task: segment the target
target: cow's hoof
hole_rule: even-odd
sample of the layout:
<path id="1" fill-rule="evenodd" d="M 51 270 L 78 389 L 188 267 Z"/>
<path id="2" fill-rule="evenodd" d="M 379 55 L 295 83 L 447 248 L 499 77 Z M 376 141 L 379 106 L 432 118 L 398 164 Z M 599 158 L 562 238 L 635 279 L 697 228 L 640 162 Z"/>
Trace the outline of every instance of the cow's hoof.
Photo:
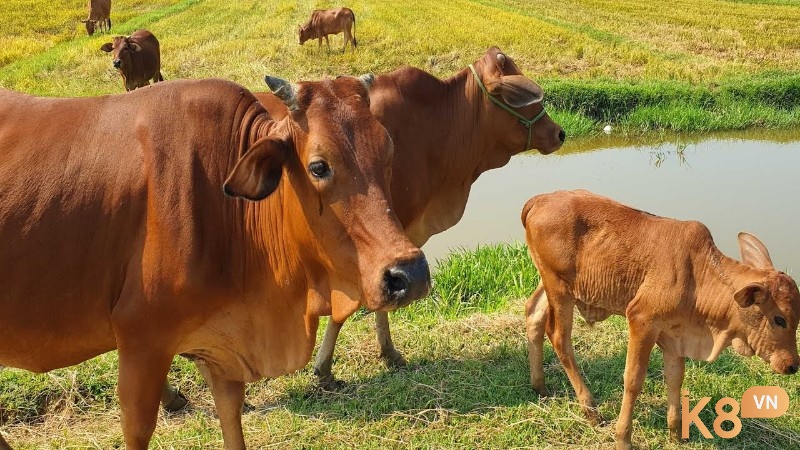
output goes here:
<path id="1" fill-rule="evenodd" d="M 180 411 L 185 408 L 188 404 L 188 399 L 181 392 L 176 390 L 174 396 L 171 401 L 162 405 L 164 410 L 168 412 L 176 412 Z"/>
<path id="2" fill-rule="evenodd" d="M 338 380 L 331 376 L 329 377 L 319 378 L 317 384 L 318 389 L 324 392 L 336 392 L 341 390 L 345 388 L 346 384 L 344 381 Z"/>
<path id="3" fill-rule="evenodd" d="M 407 362 L 401 353 L 395 349 L 392 349 L 381 353 L 381 357 L 385 363 L 388 368 L 403 368 L 407 366 Z"/>
<path id="4" fill-rule="evenodd" d="M 534 387 L 535 392 L 536 391 L 540 398 L 546 398 L 551 396 L 551 394 L 549 390 L 544 386 L 539 386 L 541 387 Z"/>
<path id="5" fill-rule="evenodd" d="M 596 408 L 585 409 L 585 414 L 588 421 L 594 426 L 604 427 L 609 425 L 609 421 L 608 421 L 598 412 Z"/>

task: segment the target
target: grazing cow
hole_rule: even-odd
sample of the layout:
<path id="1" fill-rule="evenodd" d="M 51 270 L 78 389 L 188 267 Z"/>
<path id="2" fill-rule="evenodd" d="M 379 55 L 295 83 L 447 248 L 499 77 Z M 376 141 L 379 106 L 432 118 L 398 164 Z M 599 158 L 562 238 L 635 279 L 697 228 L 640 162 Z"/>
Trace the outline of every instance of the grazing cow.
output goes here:
<path id="1" fill-rule="evenodd" d="M 485 171 L 504 166 L 513 155 L 529 149 L 537 149 L 545 155 L 558 150 L 565 139 L 565 132 L 546 114 L 541 102 L 544 94 L 538 85 L 523 75 L 512 59 L 496 47 L 492 47 L 472 65 L 475 69 L 466 68 L 449 79 L 441 80 L 420 69 L 407 67 L 376 77 L 370 92 L 371 111 L 390 133 L 395 149 L 392 165 L 391 193 L 394 210 L 411 241 L 421 247 L 430 237 L 455 225 L 463 215 L 472 183 Z M 338 295 L 334 300 L 333 313 L 315 361 L 314 369 L 323 388 L 334 389 L 338 386 L 331 371 L 334 346 L 342 324 L 360 307 L 357 300 Z M 404 366 L 405 361 L 392 342 L 386 313 L 377 312 L 376 325 L 381 355 L 389 366 Z M 277 118 L 286 114 L 286 109 L 272 94 L 256 94 L 260 102 Z"/>
<path id="2" fill-rule="evenodd" d="M 110 12 L 111 8 L 111 0 L 88 0 L 88 19 L 81 21 L 84 25 L 89 36 L 93 35 L 96 29 L 103 31 L 111 31 L 111 25 Z"/>
<path id="3" fill-rule="evenodd" d="M 121 74 L 126 91 L 131 91 L 137 88 L 149 85 L 152 78 L 153 83 L 165 81 L 160 71 L 160 49 L 159 42 L 153 34 L 146 30 L 137 30 L 129 36 L 115 36 L 112 42 L 104 43 L 100 48 L 103 52 L 112 53 L 112 65 Z"/>
<path id="4" fill-rule="evenodd" d="M 622 205 L 610 199 L 585 191 L 562 191 L 534 197 L 526 203 L 521 215 L 531 256 L 541 275 L 542 283 L 526 304 L 526 321 L 532 384 L 541 395 L 547 395 L 543 377 L 542 350 L 545 330 L 586 414 L 594 422 L 603 421 L 596 411 L 596 404 L 579 372 L 570 341 L 574 306 L 590 324 L 614 314 L 626 316 L 629 328 L 629 339 L 624 377 L 624 392 L 616 432 L 617 449 L 631 449 L 631 427 L 633 407 L 644 381 L 652 348 L 657 344 L 663 352 L 668 404 L 667 422 L 672 439 L 677 439 L 681 432 L 680 397 L 686 357 L 713 362 L 728 345 L 745 356 L 759 355 L 778 374 L 795 374 L 800 364 L 796 336 L 800 314 L 800 293 L 794 281 L 787 275 L 775 269 L 765 246 L 753 234 L 739 233 L 742 262 L 726 257 L 717 249 L 707 228 L 699 222 L 662 218 Z"/>
<path id="5" fill-rule="evenodd" d="M 123 95 L 72 99 L 39 98 L 0 90 L 0 245 L 0 364 L 40 372 L 68 366 L 117 348 L 119 353 L 119 395 L 125 444 L 128 449 L 146 449 L 155 426 L 161 390 L 174 353 L 194 357 L 211 388 L 227 448 L 244 448 L 241 419 L 245 382 L 279 376 L 304 367 L 312 355 L 319 315 L 330 315 L 332 293 L 365 299 L 364 306 L 372 310 L 393 310 L 427 294 L 430 281 L 425 255 L 406 238 L 388 199 L 392 141 L 369 111 L 368 78 L 345 77 L 334 80 L 293 84 L 267 76 L 267 83 L 291 108 L 291 115 L 275 122 L 251 93 L 239 85 L 221 80 L 172 81 Z"/>
<path id="6" fill-rule="evenodd" d="M 302 26 L 298 26 L 299 44 L 303 45 L 305 41 L 312 39 L 318 39 L 318 47 L 320 47 L 323 37 L 330 51 L 330 47 L 328 35 L 343 32 L 344 36 L 343 53 L 349 41 L 352 48 L 358 47 L 355 36 L 355 15 L 351 9 L 344 7 L 343 8 L 324 10 L 314 10 L 308 22 Z"/>

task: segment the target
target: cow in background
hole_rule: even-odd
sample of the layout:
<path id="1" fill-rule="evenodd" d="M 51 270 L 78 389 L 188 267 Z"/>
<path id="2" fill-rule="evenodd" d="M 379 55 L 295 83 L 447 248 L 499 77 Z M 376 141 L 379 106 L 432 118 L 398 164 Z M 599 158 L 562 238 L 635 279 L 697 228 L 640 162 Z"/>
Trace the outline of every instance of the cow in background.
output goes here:
<path id="1" fill-rule="evenodd" d="M 314 10 L 308 22 L 302 26 L 298 26 L 299 44 L 303 45 L 305 41 L 312 39 L 318 39 L 319 46 L 320 48 L 323 36 L 330 51 L 328 35 L 343 32 L 344 36 L 343 53 L 345 50 L 348 42 L 350 42 L 352 48 L 357 48 L 357 42 L 355 36 L 355 15 L 351 9 L 344 7 L 343 8 L 324 10 Z"/>
<path id="2" fill-rule="evenodd" d="M 94 35 L 95 30 L 106 31 L 111 31 L 111 25 L 110 13 L 111 7 L 111 0 L 89 0 L 88 5 L 88 18 L 82 21 L 85 25 L 88 35 Z"/>
<path id="3" fill-rule="evenodd" d="M 159 42 L 153 34 L 146 30 L 137 30 L 129 36 L 115 36 L 112 42 L 104 43 L 100 48 L 103 52 L 112 53 L 112 58 L 113 67 L 118 70 L 122 77 L 125 88 L 129 91 L 149 85 L 151 79 L 154 83 L 165 80 L 160 71 L 160 49 Z"/>
<path id="4" fill-rule="evenodd" d="M 800 364 L 796 336 L 800 314 L 800 291 L 792 278 L 775 269 L 765 245 L 752 234 L 740 233 L 738 237 L 743 262 L 727 257 L 718 250 L 708 229 L 697 221 L 682 221 L 655 216 L 623 205 L 611 199 L 586 191 L 561 191 L 532 197 L 523 208 L 522 219 L 531 256 L 541 275 L 541 283 L 526 304 L 526 322 L 532 385 L 540 395 L 546 395 L 543 362 L 543 337 L 546 332 L 588 418 L 595 423 L 603 421 L 596 409 L 596 403 L 580 373 L 570 340 L 575 306 L 589 324 L 601 321 L 612 315 L 621 315 L 627 318 L 629 340 L 625 367 L 622 405 L 616 428 L 616 449 L 631 449 L 633 407 L 644 383 L 652 349 L 657 344 L 663 351 L 668 410 L 667 421 L 672 439 L 678 440 L 682 429 L 680 400 L 686 357 L 712 362 L 729 346 L 744 356 L 758 355 L 778 374 L 795 374 Z"/>

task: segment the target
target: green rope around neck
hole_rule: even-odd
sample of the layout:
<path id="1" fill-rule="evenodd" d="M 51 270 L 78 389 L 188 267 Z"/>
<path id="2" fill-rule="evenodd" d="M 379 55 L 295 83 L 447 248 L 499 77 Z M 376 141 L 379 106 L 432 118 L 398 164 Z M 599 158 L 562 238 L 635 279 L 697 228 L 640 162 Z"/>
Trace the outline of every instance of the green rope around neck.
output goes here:
<path id="1" fill-rule="evenodd" d="M 528 130 L 527 141 L 524 151 L 530 150 L 531 137 L 532 135 L 532 125 L 545 115 L 545 110 L 543 107 L 541 112 L 531 119 L 528 119 L 517 112 L 509 106 L 489 93 L 476 71 L 472 63 L 468 65 L 478 85 L 485 95 L 494 103 L 498 106 L 512 115 L 518 118 L 519 122 Z"/>

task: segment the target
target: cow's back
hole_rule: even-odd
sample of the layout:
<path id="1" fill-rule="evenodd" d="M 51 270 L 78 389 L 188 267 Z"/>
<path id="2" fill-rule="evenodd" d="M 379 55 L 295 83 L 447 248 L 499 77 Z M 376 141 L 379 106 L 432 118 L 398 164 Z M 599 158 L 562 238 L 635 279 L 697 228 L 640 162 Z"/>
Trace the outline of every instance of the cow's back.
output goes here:
<path id="1" fill-rule="evenodd" d="M 203 223 L 197 211 L 206 219 L 222 208 L 222 179 L 239 154 L 214 154 L 213 150 L 229 149 L 231 137 L 223 125 L 238 107 L 213 100 L 214 95 L 238 102 L 242 98 L 226 82 L 180 82 L 121 95 L 81 99 L 47 99 L 0 91 L 0 287 L 0 363 L 39 371 L 74 363 L 115 347 L 110 315 L 119 302 L 136 301 L 134 293 L 150 286 L 165 286 L 154 278 L 173 278 L 177 284 L 194 275 L 186 262 L 198 260 L 197 252 L 219 257 L 220 247 L 203 247 L 202 239 L 215 224 Z M 53 356 L 49 362 L 37 356 L 42 350 Z M 43 342 L 52 342 L 46 350 L 38 346 Z"/>
<path id="2" fill-rule="evenodd" d="M 110 15 L 111 4 L 111 0 L 89 0 L 88 5 L 89 15 L 88 20 L 101 20 L 108 19 Z"/>
<path id="3" fill-rule="evenodd" d="M 698 254 L 704 254 L 713 243 L 707 228 L 698 222 L 686 222 L 660 217 L 625 206 L 613 200 L 585 191 L 561 191 L 534 197 L 525 205 L 522 218 L 526 228 L 526 238 L 537 268 L 559 280 L 576 300 L 623 315 L 629 302 L 634 299 L 643 284 L 659 286 L 668 297 L 671 287 L 676 287 L 675 292 L 685 292 L 681 289 L 694 277 L 693 264 Z M 671 298 L 676 304 L 682 298 Z"/>

